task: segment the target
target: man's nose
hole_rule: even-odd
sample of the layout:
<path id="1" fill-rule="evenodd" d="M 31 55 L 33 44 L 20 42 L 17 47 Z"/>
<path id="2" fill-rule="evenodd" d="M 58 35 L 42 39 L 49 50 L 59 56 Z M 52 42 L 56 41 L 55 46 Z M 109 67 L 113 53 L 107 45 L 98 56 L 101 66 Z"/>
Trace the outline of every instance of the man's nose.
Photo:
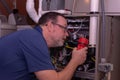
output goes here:
<path id="1" fill-rule="evenodd" d="M 69 36 L 69 32 L 67 30 L 65 34 L 66 34 L 66 38 L 67 37 Z"/>

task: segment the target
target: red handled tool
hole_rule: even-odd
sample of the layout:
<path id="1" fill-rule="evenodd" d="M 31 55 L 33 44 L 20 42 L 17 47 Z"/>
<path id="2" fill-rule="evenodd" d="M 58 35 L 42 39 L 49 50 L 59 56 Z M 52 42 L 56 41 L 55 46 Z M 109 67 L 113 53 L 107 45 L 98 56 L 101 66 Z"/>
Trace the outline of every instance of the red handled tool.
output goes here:
<path id="1" fill-rule="evenodd" d="M 87 38 L 82 37 L 78 39 L 78 44 L 77 49 L 80 49 L 85 47 L 89 45 L 88 44 L 89 42 Z"/>

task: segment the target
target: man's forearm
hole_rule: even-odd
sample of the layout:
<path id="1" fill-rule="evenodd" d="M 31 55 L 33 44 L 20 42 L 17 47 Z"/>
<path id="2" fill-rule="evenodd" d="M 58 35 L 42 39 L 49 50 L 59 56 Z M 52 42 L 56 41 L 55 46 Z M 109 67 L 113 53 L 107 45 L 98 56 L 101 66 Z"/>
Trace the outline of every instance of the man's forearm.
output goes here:
<path id="1" fill-rule="evenodd" d="M 73 63 L 75 62 L 71 60 L 68 64 L 62 71 L 58 73 L 58 77 L 61 78 L 58 80 L 71 80 L 72 77 L 78 65 L 75 63 Z"/>

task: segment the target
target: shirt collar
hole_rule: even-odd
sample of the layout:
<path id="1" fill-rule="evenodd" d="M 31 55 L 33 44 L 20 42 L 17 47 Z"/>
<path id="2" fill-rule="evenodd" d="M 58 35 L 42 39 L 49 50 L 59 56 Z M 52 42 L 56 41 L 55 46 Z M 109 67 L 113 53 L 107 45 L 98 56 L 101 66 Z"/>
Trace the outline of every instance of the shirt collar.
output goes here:
<path id="1" fill-rule="evenodd" d="M 42 28 L 39 26 L 35 26 L 34 29 L 41 33 L 42 32 Z"/>

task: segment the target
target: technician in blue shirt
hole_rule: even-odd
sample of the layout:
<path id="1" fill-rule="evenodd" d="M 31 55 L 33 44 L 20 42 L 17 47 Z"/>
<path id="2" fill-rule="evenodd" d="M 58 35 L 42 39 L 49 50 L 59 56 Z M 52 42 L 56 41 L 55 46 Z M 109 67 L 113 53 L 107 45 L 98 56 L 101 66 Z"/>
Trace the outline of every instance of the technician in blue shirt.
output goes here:
<path id="1" fill-rule="evenodd" d="M 63 46 L 65 40 L 68 35 L 67 30 L 67 22 L 64 16 L 58 13 L 54 12 L 49 12 L 44 14 L 43 14 L 39 21 L 39 25 L 32 29 L 21 30 L 13 33 L 4 37 L 0 38 L 0 80 L 33 80 L 30 74 L 33 73 L 34 73 L 38 80 L 69 80 L 73 77 L 72 76 L 78 65 L 83 64 L 86 59 L 87 48 L 85 48 L 78 50 L 75 47 L 72 52 L 72 57 L 70 61 L 66 67 L 61 71 L 60 72 L 56 72 L 51 62 L 49 50 L 50 47 L 56 47 Z"/>

